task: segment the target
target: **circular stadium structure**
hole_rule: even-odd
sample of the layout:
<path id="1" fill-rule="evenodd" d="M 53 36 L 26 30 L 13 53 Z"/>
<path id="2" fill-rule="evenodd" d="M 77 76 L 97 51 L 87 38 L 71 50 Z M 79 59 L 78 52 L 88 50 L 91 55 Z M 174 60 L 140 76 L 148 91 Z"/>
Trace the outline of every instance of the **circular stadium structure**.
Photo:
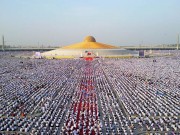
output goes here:
<path id="1" fill-rule="evenodd" d="M 113 57 L 130 56 L 138 56 L 138 51 L 134 51 L 128 50 L 115 46 L 102 43 L 98 42 L 96 42 L 96 39 L 92 36 L 88 36 L 84 38 L 83 42 L 77 43 L 71 45 L 65 46 L 61 48 L 54 50 L 42 53 L 42 57 L 49 58 L 72 58 L 85 57 L 89 55 L 89 56 L 98 57 Z"/>

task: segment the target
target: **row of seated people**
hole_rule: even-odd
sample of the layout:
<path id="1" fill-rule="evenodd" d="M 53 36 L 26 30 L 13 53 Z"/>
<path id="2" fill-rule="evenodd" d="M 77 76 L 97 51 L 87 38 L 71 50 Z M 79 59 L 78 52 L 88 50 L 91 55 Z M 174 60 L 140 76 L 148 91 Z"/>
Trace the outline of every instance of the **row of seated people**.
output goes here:
<path id="1" fill-rule="evenodd" d="M 141 127 L 141 130 L 146 131 L 159 131 L 168 133 L 169 132 L 173 132 L 178 133 L 180 129 L 180 123 L 179 118 L 180 110 L 179 105 L 180 93 L 180 78 L 178 74 L 180 71 L 178 67 L 180 66 L 179 60 L 179 56 L 172 57 L 166 58 L 162 57 L 158 58 L 154 62 L 154 58 L 146 59 L 116 60 L 114 63 L 114 60 L 107 60 L 103 66 L 103 68 L 118 97 L 122 102 L 125 107 L 125 109 L 130 116 L 136 126 Z"/>
<path id="2" fill-rule="evenodd" d="M 31 134 L 57 134 L 59 131 L 59 125 L 63 118 L 63 116 L 66 112 L 67 106 L 76 85 L 78 70 L 75 69 L 74 73 L 72 66 L 79 65 L 79 60 L 74 60 L 52 61 L 40 59 L 26 59 L 8 58 L 0 59 L 3 68 L 0 69 L 2 77 L 0 80 L 1 87 L 0 96 L 0 132 L 10 132 L 15 131 L 22 132 L 31 132 Z"/>
<path id="3" fill-rule="evenodd" d="M 0 59 L 1 66 L 0 71 L 1 75 L 0 84 L 0 133 L 11 133 L 11 131 L 18 131 L 19 133 L 42 134 L 51 134 L 55 135 L 62 134 L 72 134 L 76 135 L 89 134 L 128 134 L 146 133 L 146 131 L 170 133 L 176 133 L 180 130 L 179 113 L 180 115 L 179 100 L 179 67 L 179 56 L 177 56 L 166 58 L 160 57 L 153 61 L 154 58 L 144 59 L 106 59 L 97 61 L 85 62 L 81 60 L 56 60 L 34 59 L 28 59 L 6 58 Z"/>
<path id="4" fill-rule="evenodd" d="M 112 134 L 116 135 L 117 134 L 125 135 L 129 135 L 133 134 L 133 126 L 132 122 L 131 122 L 123 111 L 122 107 L 117 98 L 115 94 L 106 77 L 103 72 L 103 70 L 99 65 L 99 70 L 97 70 L 96 75 L 96 80 L 97 88 L 99 95 L 100 101 L 99 103 L 101 107 L 102 116 L 104 128 L 104 134 L 108 134 L 106 135 Z"/>

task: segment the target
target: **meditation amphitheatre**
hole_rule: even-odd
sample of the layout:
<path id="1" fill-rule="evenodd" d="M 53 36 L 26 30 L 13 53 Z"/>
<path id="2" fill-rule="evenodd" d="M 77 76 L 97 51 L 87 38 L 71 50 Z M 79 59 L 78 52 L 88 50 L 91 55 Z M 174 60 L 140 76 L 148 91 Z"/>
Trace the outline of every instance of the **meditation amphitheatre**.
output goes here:
<path id="1" fill-rule="evenodd" d="M 167 53 L 170 55 L 162 56 L 155 56 L 147 58 L 138 58 L 138 52 L 134 51 L 126 50 L 122 48 L 97 42 L 94 37 L 88 36 L 82 42 L 64 47 L 54 50 L 36 54 L 43 57 L 39 59 L 32 58 L 16 57 L 26 54 L 32 55 L 32 51 L 0 51 L 0 135 L 18 134 L 23 135 L 178 135 L 180 132 L 180 78 L 180 50 L 171 50 L 155 51 L 158 53 Z"/>
<path id="2" fill-rule="evenodd" d="M 46 58 L 57 58 L 55 59 L 62 58 L 72 58 L 87 57 L 87 53 L 89 57 L 91 53 L 91 57 L 100 57 L 98 56 L 105 57 L 117 57 L 115 58 L 122 57 L 129 57 L 138 56 L 138 52 L 136 51 L 125 50 L 125 49 L 116 46 L 110 45 L 109 45 L 102 43 L 96 42 L 96 39 L 92 36 L 88 36 L 82 41 L 84 42 L 76 43 L 71 45 L 65 46 L 61 48 L 54 50 L 48 52 L 42 53 L 42 56 Z"/>

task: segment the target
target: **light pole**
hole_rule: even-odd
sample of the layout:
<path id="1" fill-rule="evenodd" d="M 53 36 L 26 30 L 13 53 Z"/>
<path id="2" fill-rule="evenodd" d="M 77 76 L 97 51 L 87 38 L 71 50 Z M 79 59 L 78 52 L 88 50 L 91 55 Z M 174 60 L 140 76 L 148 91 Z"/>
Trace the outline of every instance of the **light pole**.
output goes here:
<path id="1" fill-rule="evenodd" d="M 4 34 L 2 37 L 2 49 L 4 52 L 4 47 L 5 43 L 4 38 Z"/>
<path id="2" fill-rule="evenodd" d="M 177 50 L 179 50 L 179 35 L 178 33 L 177 40 Z"/>

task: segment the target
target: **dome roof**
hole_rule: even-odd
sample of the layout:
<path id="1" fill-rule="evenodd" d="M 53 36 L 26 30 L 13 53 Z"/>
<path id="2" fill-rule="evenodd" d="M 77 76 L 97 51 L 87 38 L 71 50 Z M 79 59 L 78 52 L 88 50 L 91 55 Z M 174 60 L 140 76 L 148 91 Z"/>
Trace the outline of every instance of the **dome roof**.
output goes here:
<path id="1" fill-rule="evenodd" d="M 96 42 L 95 38 L 92 36 L 87 36 L 86 38 L 85 36 L 84 42 Z"/>
<path id="2" fill-rule="evenodd" d="M 62 49 L 115 49 L 118 47 L 114 46 L 105 44 L 97 42 L 96 41 L 94 37 L 92 36 L 88 36 L 84 38 L 83 42 L 77 43 L 70 45 L 62 47 Z"/>

